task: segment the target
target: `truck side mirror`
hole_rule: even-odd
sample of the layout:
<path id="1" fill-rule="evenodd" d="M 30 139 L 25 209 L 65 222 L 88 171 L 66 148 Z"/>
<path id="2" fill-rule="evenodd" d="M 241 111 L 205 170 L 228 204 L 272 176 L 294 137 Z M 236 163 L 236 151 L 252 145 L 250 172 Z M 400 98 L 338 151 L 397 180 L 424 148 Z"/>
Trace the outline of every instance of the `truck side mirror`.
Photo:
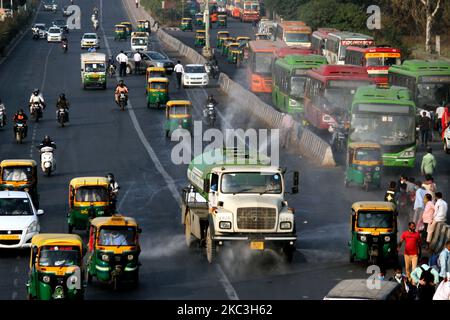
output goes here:
<path id="1" fill-rule="evenodd" d="M 299 173 L 298 171 L 294 171 L 293 176 L 293 181 L 292 194 L 294 194 L 298 193 L 299 189 L 298 187 L 299 183 Z"/>

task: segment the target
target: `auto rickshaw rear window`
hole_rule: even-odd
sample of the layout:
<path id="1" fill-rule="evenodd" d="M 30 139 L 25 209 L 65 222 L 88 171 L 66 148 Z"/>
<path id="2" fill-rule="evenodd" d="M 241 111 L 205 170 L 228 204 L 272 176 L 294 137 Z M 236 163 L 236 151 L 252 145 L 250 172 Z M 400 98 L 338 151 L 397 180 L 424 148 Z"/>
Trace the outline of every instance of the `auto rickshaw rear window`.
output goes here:
<path id="1" fill-rule="evenodd" d="M 29 200 L 25 198 L 2 198 L 0 201 L 0 216 L 32 216 L 33 214 L 30 204 Z"/>
<path id="2" fill-rule="evenodd" d="M 18 167 L 4 167 L 3 170 L 2 179 L 5 181 L 25 181 L 32 180 L 32 168 L 30 167 L 25 167 L 22 166 Z"/>
<path id="3" fill-rule="evenodd" d="M 136 237 L 136 229 L 133 227 L 123 227 L 105 226 L 101 227 L 98 238 L 98 245 L 103 246 L 134 246 L 136 245 L 135 241 Z"/>
<path id="4" fill-rule="evenodd" d="M 107 189 L 100 187 L 81 187 L 77 189 L 76 194 L 76 201 L 83 202 L 102 202 L 107 201 L 108 196 L 108 192 Z"/>
<path id="5" fill-rule="evenodd" d="M 79 248 L 71 246 L 46 246 L 41 248 L 39 258 L 39 265 L 43 267 L 66 267 L 71 266 L 78 265 L 80 260 Z"/>
<path id="6" fill-rule="evenodd" d="M 136 45 L 143 45 L 147 44 L 147 39 L 143 38 L 133 38 L 132 41 L 133 44 Z"/>
<path id="7" fill-rule="evenodd" d="M 88 72 L 105 72 L 106 68 L 106 67 L 104 63 L 89 63 L 85 64 L 85 71 Z"/>
<path id="8" fill-rule="evenodd" d="M 356 152 L 355 156 L 355 160 L 360 161 L 379 161 L 381 154 L 380 150 L 376 149 L 371 149 L 367 148 L 369 149 L 358 149 Z"/>
<path id="9" fill-rule="evenodd" d="M 357 227 L 362 228 L 391 228 L 393 225 L 393 211 L 358 211 L 358 218 Z"/>
<path id="10" fill-rule="evenodd" d="M 165 90 L 167 87 L 167 83 L 161 82 L 152 82 L 151 85 L 151 89 L 160 90 Z"/>
<path id="11" fill-rule="evenodd" d="M 170 114 L 175 115 L 175 114 L 184 115 L 189 113 L 189 108 L 185 105 L 173 105 L 170 110 Z"/>

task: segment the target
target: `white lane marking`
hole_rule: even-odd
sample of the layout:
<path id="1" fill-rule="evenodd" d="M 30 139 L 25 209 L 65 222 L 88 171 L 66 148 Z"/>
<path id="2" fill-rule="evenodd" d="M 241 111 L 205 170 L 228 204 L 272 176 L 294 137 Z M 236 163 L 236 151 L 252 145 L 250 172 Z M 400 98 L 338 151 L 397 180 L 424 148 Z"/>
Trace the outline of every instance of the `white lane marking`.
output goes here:
<path id="1" fill-rule="evenodd" d="M 128 187 L 127 191 L 125 193 L 121 199 L 119 203 L 117 211 L 118 210 L 120 213 L 122 205 L 125 200 L 127 197 L 129 193 L 133 188 L 136 183 L 136 181 L 133 181 L 132 185 Z"/>
<path id="2" fill-rule="evenodd" d="M 230 300 L 239 300 L 237 293 L 223 270 L 219 264 L 216 264 L 216 270 L 218 271 L 219 275 L 219 280 L 222 285 L 224 288 L 227 295 Z"/>
<path id="3" fill-rule="evenodd" d="M 145 148 L 156 168 L 163 177 L 169 189 L 172 193 L 172 196 L 181 208 L 181 195 L 174 181 L 164 168 L 158 158 L 155 152 L 148 141 L 145 136 L 134 112 L 132 104 L 130 99 L 128 99 L 128 103 L 127 110 L 129 114 L 136 132 L 137 132 L 138 136 Z M 112 55 L 108 40 L 105 36 L 105 31 L 101 22 L 100 27 L 100 28 L 105 39 L 105 45 L 110 56 Z M 102 22 L 102 16 L 103 0 L 100 0 L 100 6 L 101 20 Z M 120 77 L 116 74 L 116 80 L 119 81 Z"/>
<path id="4" fill-rule="evenodd" d="M 180 200 L 181 196 L 172 179 L 162 167 L 160 162 L 144 135 L 138 122 L 131 104 L 129 100 L 129 109 L 127 108 L 136 130 L 142 142 L 146 148 L 155 165 L 163 176 L 164 177 L 169 188 L 173 193 L 172 195 L 180 206 L 181 206 Z M 239 300 L 237 293 L 225 273 L 222 269 L 219 264 L 216 264 L 216 268 L 219 274 L 219 280 L 225 290 L 227 295 L 230 300 Z M 111 55 L 109 44 L 107 39 L 105 38 L 105 42 L 109 55 Z M 103 26 L 101 24 L 101 28 L 104 38 L 105 36 Z M 100 0 L 100 8 L 102 8 L 102 0 Z M 119 78 L 116 74 L 116 79 L 120 79 Z M 131 17 L 130 13 L 129 15 L 130 19 Z M 161 172 L 159 166 L 161 166 Z"/>

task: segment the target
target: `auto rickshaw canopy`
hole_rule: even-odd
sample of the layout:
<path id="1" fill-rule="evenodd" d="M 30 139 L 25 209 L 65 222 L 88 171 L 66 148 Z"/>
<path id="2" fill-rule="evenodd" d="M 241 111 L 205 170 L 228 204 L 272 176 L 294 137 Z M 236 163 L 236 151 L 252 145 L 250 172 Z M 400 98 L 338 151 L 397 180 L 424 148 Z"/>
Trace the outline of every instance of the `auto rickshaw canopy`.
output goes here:
<path id="1" fill-rule="evenodd" d="M 229 48 L 229 51 L 235 53 L 239 53 L 241 52 L 240 45 L 239 43 L 230 43 L 228 44 L 227 44 Z"/>
<path id="2" fill-rule="evenodd" d="M 197 29 L 196 34 L 195 36 L 198 37 L 205 37 L 205 35 L 206 31 L 204 30 L 198 30 Z"/>
<path id="3" fill-rule="evenodd" d="M 149 77 L 147 83 L 148 81 L 148 86 L 150 90 L 166 90 L 168 89 L 169 79 L 164 77 Z M 156 84 L 164 84 L 164 86 L 162 87 L 157 88 L 153 88 L 153 86 L 151 86 Z"/>
<path id="4" fill-rule="evenodd" d="M 116 214 L 109 217 L 101 217 L 95 218 L 91 221 L 91 225 L 97 228 L 99 228 L 103 226 L 115 226 L 138 227 L 138 225 L 135 219 L 131 217 L 124 216 L 120 214 Z"/>
<path id="5" fill-rule="evenodd" d="M 364 210 L 389 211 L 395 211 L 396 209 L 396 205 L 390 202 L 380 201 L 360 201 L 352 204 L 352 208 L 356 213 L 360 210 Z"/>
<path id="6" fill-rule="evenodd" d="M 251 40 L 250 37 L 244 36 L 238 36 L 237 38 L 236 36 L 236 40 L 237 42 L 244 41 L 249 41 Z"/>
<path id="7" fill-rule="evenodd" d="M 348 145 L 349 160 L 349 164 L 353 163 L 357 164 L 376 165 L 380 165 L 382 162 L 382 156 L 381 147 L 378 143 L 368 142 L 353 142 Z M 369 150 L 373 150 L 375 152 L 368 153 Z M 361 153 L 365 151 L 365 155 Z M 358 152 L 359 149 L 359 154 Z"/>
<path id="8" fill-rule="evenodd" d="M 27 166 L 36 167 L 37 165 L 36 161 L 35 161 L 31 159 L 9 159 L 1 161 L 0 165 L 3 169 L 3 167 L 16 166 Z"/>
<path id="9" fill-rule="evenodd" d="M 48 246 L 76 246 L 82 248 L 83 243 L 81 237 L 75 234 L 65 234 L 51 233 L 45 234 L 47 233 L 42 233 L 37 235 L 33 236 L 31 243 L 32 245 L 37 247 Z"/>
<path id="10" fill-rule="evenodd" d="M 167 107 L 178 106 L 186 105 L 187 106 L 192 106 L 192 103 L 188 100 L 171 100 L 166 103 Z"/>
<path id="11" fill-rule="evenodd" d="M 116 30 L 122 30 L 127 28 L 127 26 L 122 24 L 118 24 L 116 25 L 115 26 Z"/>
<path id="12" fill-rule="evenodd" d="M 132 23 L 127 21 L 126 22 L 122 22 L 119 24 L 126 26 L 130 31 L 131 32 L 133 28 L 132 27 Z"/>
<path id="13" fill-rule="evenodd" d="M 73 178 L 70 182 L 70 186 L 76 189 L 83 186 L 98 186 L 107 187 L 109 186 L 109 182 L 107 178 L 105 177 L 100 176 L 96 177 L 95 176 L 93 177 L 83 177 Z"/>
<path id="14" fill-rule="evenodd" d="M 192 22 L 192 18 L 182 18 L 182 23 L 188 23 Z"/>

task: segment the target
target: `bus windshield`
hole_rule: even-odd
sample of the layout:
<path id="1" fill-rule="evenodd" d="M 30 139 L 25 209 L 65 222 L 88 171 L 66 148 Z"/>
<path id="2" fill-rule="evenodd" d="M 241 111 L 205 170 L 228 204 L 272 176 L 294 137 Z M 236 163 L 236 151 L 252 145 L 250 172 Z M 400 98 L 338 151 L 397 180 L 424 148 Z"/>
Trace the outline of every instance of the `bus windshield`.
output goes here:
<path id="1" fill-rule="evenodd" d="M 272 55 L 274 55 L 270 52 L 256 52 L 254 55 L 253 61 L 254 67 L 253 65 L 253 70 L 255 73 L 264 74 L 270 74 L 271 72 Z"/>
<path id="2" fill-rule="evenodd" d="M 306 77 L 302 77 L 294 76 L 295 77 L 291 77 L 291 85 L 290 96 L 294 98 L 303 98 L 304 96 L 304 92 Z"/>
<path id="3" fill-rule="evenodd" d="M 383 66 L 401 65 L 401 60 L 400 58 L 382 57 L 379 57 L 375 58 L 367 58 L 366 61 L 366 66 L 370 67 Z"/>
<path id="4" fill-rule="evenodd" d="M 288 42 L 310 42 L 310 35 L 306 33 L 285 33 L 285 41 Z"/>
<path id="5" fill-rule="evenodd" d="M 349 110 L 351 103 L 353 99 L 353 96 L 356 90 L 351 88 L 326 88 L 323 97 L 324 101 L 325 107 L 329 112 L 327 113 L 332 114 L 335 112 L 340 112 Z"/>
<path id="6" fill-rule="evenodd" d="M 417 106 L 422 107 L 426 105 L 434 106 L 441 105 L 443 101 L 449 101 L 450 97 L 450 83 L 419 83 L 417 86 L 417 98 L 418 102 Z"/>
<path id="7" fill-rule="evenodd" d="M 413 108 L 409 106 L 366 104 L 361 104 L 353 111 L 351 119 L 350 140 L 357 142 L 373 141 L 382 145 L 407 145 L 415 142 L 415 120 Z"/>

